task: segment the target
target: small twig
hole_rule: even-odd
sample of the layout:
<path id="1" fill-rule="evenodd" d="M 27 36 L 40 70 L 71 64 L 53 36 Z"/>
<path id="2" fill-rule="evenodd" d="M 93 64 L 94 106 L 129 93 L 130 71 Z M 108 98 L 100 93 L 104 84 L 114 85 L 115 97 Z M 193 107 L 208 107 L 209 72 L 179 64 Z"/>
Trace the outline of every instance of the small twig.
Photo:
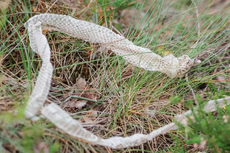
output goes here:
<path id="1" fill-rule="evenodd" d="M 90 0 L 89 4 L 82 10 L 75 15 L 77 16 L 81 14 L 81 13 L 85 11 L 89 8 L 91 4 L 94 0 Z"/>
<path id="2" fill-rule="evenodd" d="M 100 100 L 94 100 L 83 97 L 78 96 L 74 95 L 68 95 L 69 97 L 60 105 L 62 106 L 69 100 L 72 98 L 75 98 L 83 100 L 87 100 L 88 101 L 97 103 L 108 102 L 108 100 L 104 100 L 98 99 Z"/>
<path id="3" fill-rule="evenodd" d="M 199 16 L 199 14 L 197 6 L 195 2 L 193 1 L 195 0 L 192 0 L 193 3 L 196 9 L 196 11 L 197 19 Z M 197 24 L 198 28 L 198 37 L 200 37 L 200 27 L 199 18 L 198 20 L 198 26 Z"/>
<path id="4" fill-rule="evenodd" d="M 46 12 L 46 13 L 56 4 L 58 0 L 56 0 L 48 9 Z"/>
<path id="5" fill-rule="evenodd" d="M 194 0 L 192 0 L 193 3 L 196 9 L 196 13 L 198 21 L 198 26 L 197 24 L 198 32 L 198 38 L 199 38 L 196 42 L 191 48 L 195 48 L 200 40 L 201 39 L 200 36 L 200 27 L 199 18 L 198 20 L 199 14 L 198 9 L 196 3 L 195 4 Z"/>
<path id="6" fill-rule="evenodd" d="M 190 85 L 188 81 L 188 77 L 186 73 L 185 78 L 186 76 L 186 82 L 188 83 L 188 87 L 189 87 L 191 91 L 196 104 L 197 106 L 198 104 L 198 103 L 196 99 L 194 90 L 193 89 Z"/>

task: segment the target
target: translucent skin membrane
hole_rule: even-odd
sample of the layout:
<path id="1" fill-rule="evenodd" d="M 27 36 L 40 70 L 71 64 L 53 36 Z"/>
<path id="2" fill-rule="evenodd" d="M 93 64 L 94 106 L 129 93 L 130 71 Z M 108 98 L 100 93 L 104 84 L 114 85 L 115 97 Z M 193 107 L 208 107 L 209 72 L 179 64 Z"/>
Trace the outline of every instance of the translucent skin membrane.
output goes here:
<path id="1" fill-rule="evenodd" d="M 149 71 L 159 71 L 173 78 L 184 75 L 190 68 L 200 63 L 200 61 L 196 59 L 190 59 L 186 54 L 179 58 L 175 58 L 172 54 L 163 58 L 148 49 L 137 46 L 125 38 L 104 27 L 88 22 L 75 19 L 69 16 L 52 14 L 41 14 L 31 18 L 25 23 L 25 27 L 28 29 L 30 44 L 33 51 L 40 55 L 42 62 L 42 66 L 40 70 L 33 90 L 28 102 L 24 115 L 34 121 L 38 120 L 40 113 L 62 130 L 75 137 L 83 139 L 91 143 L 106 146 L 113 148 L 122 148 L 139 145 L 154 138 L 159 135 L 167 133 L 168 131 L 177 129 L 177 126 L 173 122 L 146 135 L 142 134 L 135 134 L 129 137 L 113 137 L 106 139 L 100 138 L 83 128 L 80 122 L 73 119 L 69 114 L 64 111 L 57 105 L 53 103 L 43 107 L 45 101 L 48 95 L 53 71 L 52 65 L 50 62 L 50 48 L 47 39 L 42 33 L 42 29 L 45 29 L 58 31 L 80 39 L 94 43 L 100 43 L 118 55 L 122 56 L 126 61 L 135 66 L 137 66 Z M 215 111 L 216 109 L 215 101 L 210 101 L 205 107 L 205 111 Z M 180 123 L 185 116 L 191 113 L 191 111 L 189 111 L 184 114 L 177 116 L 176 118 Z M 229 97 L 216 102 L 218 102 L 220 106 L 224 105 L 224 100 L 230 101 Z"/>

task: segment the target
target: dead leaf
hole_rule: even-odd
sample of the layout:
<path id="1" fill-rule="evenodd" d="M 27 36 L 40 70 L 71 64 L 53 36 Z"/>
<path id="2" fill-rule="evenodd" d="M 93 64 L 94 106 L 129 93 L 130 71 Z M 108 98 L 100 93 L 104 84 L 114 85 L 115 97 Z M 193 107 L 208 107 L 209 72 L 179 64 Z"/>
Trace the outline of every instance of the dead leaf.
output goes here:
<path id="1" fill-rule="evenodd" d="M 83 119 L 85 123 L 93 123 L 93 121 L 88 117 L 85 116 L 81 119 Z"/>
<path id="2" fill-rule="evenodd" d="M 199 146 L 197 143 L 194 143 L 193 146 L 195 150 L 197 150 Z"/>
<path id="3" fill-rule="evenodd" d="M 207 140 L 203 140 L 205 141 L 201 141 L 200 146 L 199 144 L 199 149 L 202 150 L 204 150 L 206 147 Z"/>
<path id="4" fill-rule="evenodd" d="M 45 30 L 42 30 L 43 35 L 45 35 L 48 31 L 48 29 L 43 29 Z"/>
<path id="5" fill-rule="evenodd" d="M 32 12 L 36 12 L 37 10 L 34 6 L 32 9 Z"/>
<path id="6" fill-rule="evenodd" d="M 85 98 L 92 99 L 92 100 L 96 100 L 96 98 L 92 92 L 88 92 L 84 94 Z"/>
<path id="7" fill-rule="evenodd" d="M 65 104 L 64 107 L 75 108 L 76 108 L 80 109 L 86 105 L 87 101 L 86 100 L 82 100 L 76 101 L 78 100 L 72 100 L 74 101 L 70 101 Z"/>
<path id="8" fill-rule="evenodd" d="M 85 89 L 86 85 L 86 80 L 83 78 L 78 78 L 76 81 L 75 85 L 74 86 L 78 89 Z"/>
<path id="9" fill-rule="evenodd" d="M 204 150 L 206 147 L 207 140 L 204 140 L 204 138 L 201 138 L 201 140 L 200 144 L 196 144 L 198 143 L 193 144 L 194 149 L 197 150 Z"/>
<path id="10" fill-rule="evenodd" d="M 42 142 L 38 144 L 35 144 L 34 147 L 34 153 L 38 153 L 42 152 L 45 153 L 49 153 L 49 146 L 43 142 Z"/>
<path id="11" fill-rule="evenodd" d="M 96 119 L 97 117 L 97 111 L 93 110 L 89 110 L 87 113 L 88 117 L 89 115 L 91 119 Z"/>
<path id="12" fill-rule="evenodd" d="M 89 110 L 86 115 L 81 119 L 83 119 L 85 123 L 90 124 L 90 123 L 94 123 L 93 119 L 94 121 L 97 117 L 97 111 L 93 110 Z"/>

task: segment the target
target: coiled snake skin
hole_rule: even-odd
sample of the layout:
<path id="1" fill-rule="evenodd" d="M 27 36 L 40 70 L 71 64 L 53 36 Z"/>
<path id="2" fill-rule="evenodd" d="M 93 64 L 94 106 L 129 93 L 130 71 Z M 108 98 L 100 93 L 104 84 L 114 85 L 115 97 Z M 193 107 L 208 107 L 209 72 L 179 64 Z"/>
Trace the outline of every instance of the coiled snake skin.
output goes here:
<path id="1" fill-rule="evenodd" d="M 172 54 L 164 58 L 154 53 L 149 49 L 140 47 L 135 45 L 123 36 L 117 34 L 106 28 L 93 23 L 75 19 L 69 16 L 53 14 L 40 14 L 42 15 L 37 15 L 29 19 L 25 24 L 25 26 L 28 30 L 30 45 L 33 51 L 40 55 L 42 61 L 42 65 L 40 70 L 33 90 L 26 107 L 25 114 L 26 117 L 34 121 L 38 120 L 40 113 L 52 122 L 58 127 L 70 135 L 87 141 L 91 143 L 106 146 L 113 148 L 122 148 L 139 145 L 154 138 L 159 135 L 167 133 L 168 131 L 177 129 L 176 123 L 171 123 L 146 135 L 142 134 L 135 134 L 129 137 L 113 137 L 106 139 L 100 138 L 82 127 L 81 123 L 73 119 L 68 113 L 61 109 L 58 105 L 54 103 L 44 106 L 44 103 L 48 95 L 50 87 L 53 70 L 52 64 L 50 62 L 50 48 L 47 39 L 42 33 L 42 29 L 55 30 L 80 39 L 94 43 L 100 43 L 118 55 L 122 56 L 126 61 L 133 65 L 149 71 L 158 71 L 164 73 L 173 78 L 183 76 L 192 67 L 200 63 L 200 61 L 196 59 L 190 59 L 186 54 L 179 58 L 175 58 Z M 207 111 L 213 111 L 217 108 L 215 106 L 215 101 L 210 101 L 207 105 Z M 181 115 L 175 118 L 179 121 L 183 119 L 185 115 Z M 219 102 L 220 106 L 224 105 L 224 100 Z M 191 112 L 189 111 L 184 114 L 188 114 Z"/>

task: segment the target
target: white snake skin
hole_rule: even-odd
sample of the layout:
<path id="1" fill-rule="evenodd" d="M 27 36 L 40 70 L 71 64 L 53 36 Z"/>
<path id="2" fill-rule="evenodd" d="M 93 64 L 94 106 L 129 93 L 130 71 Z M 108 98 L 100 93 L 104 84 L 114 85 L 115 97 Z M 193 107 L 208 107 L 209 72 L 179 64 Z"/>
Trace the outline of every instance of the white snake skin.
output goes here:
<path id="1" fill-rule="evenodd" d="M 100 43 L 118 55 L 122 56 L 125 60 L 135 66 L 143 68 L 150 71 L 159 71 L 173 78 L 181 76 L 187 72 L 192 66 L 199 64 L 200 61 L 195 59 L 191 59 L 186 55 L 176 59 L 172 54 L 163 58 L 160 56 L 152 52 L 151 50 L 134 45 L 133 43 L 123 37 L 104 27 L 88 22 L 75 19 L 69 16 L 52 14 L 40 14 L 42 15 L 37 15 L 31 18 L 25 23 L 25 27 L 28 29 L 30 44 L 33 51 L 40 55 L 42 61 L 42 65 L 33 90 L 28 102 L 25 112 L 25 116 L 35 121 L 39 119 L 38 115 L 41 113 L 44 116 L 65 132 L 75 137 L 83 139 L 91 143 L 106 146 L 113 148 L 122 148 L 139 145 L 154 138 L 159 135 L 167 133 L 168 131 L 177 129 L 177 126 L 173 123 L 171 123 L 146 135 L 140 134 L 135 134 L 129 137 L 121 138 L 123 137 L 113 137 L 106 139 L 99 138 L 82 127 L 81 123 L 71 118 L 69 114 L 64 111 L 57 105 L 53 103 L 43 107 L 45 101 L 49 92 L 53 69 L 50 60 L 50 48 L 47 39 L 42 33 L 42 29 L 45 29 L 58 31 L 80 39 L 94 43 Z M 206 111 L 215 111 L 215 104 L 206 106 Z M 184 116 L 183 115 L 176 117 L 179 122 Z M 187 112 L 188 115 L 191 112 Z"/>

